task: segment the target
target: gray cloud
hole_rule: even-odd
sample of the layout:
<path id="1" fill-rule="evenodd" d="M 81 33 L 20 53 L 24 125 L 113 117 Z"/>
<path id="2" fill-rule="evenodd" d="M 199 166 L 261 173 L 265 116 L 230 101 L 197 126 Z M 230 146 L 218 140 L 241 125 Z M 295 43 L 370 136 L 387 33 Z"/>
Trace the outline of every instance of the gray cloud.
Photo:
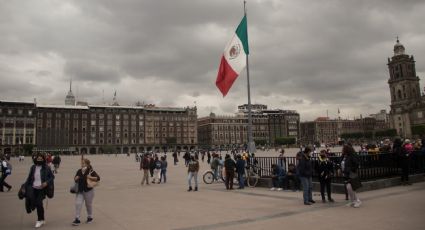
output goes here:
<path id="1" fill-rule="evenodd" d="M 102 90 L 106 103 L 110 102 L 113 92 L 117 90 L 121 104 L 129 104 L 140 101 L 166 106 L 192 106 L 196 100 L 199 116 L 207 115 L 212 111 L 218 114 L 235 112 L 238 104 L 246 103 L 246 77 L 244 71 L 237 80 L 226 98 L 222 97 L 214 85 L 221 54 L 243 14 L 242 1 L 217 0 L 213 1 L 182 0 L 176 1 L 134 0 L 112 1 L 97 0 L 91 1 L 16 1 L 0 2 L 0 86 L 2 98 L 14 98 L 31 99 L 35 97 L 47 103 L 62 103 L 67 92 L 69 77 L 74 79 L 74 92 L 78 91 L 79 97 L 92 103 L 103 103 Z M 357 115 L 374 113 L 383 108 L 389 109 L 387 57 L 391 57 L 396 35 L 400 36 L 408 54 L 414 55 L 417 62 L 417 74 L 422 78 L 425 73 L 425 23 L 425 2 L 418 0 L 373 0 L 347 1 L 327 0 L 323 1 L 293 0 L 248 0 L 248 14 L 252 102 L 268 104 L 271 108 L 294 109 L 299 111 L 303 119 L 311 119 L 324 114 L 327 110 L 336 112 L 338 107 Z"/>

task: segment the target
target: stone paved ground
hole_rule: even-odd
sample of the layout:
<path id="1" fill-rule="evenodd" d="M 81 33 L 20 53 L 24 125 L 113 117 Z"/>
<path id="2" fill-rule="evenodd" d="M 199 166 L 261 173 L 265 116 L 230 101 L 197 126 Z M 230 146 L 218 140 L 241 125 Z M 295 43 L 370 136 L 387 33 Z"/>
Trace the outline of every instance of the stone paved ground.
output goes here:
<path id="1" fill-rule="evenodd" d="M 95 169 L 101 175 L 101 184 L 96 189 L 94 204 L 94 224 L 82 224 L 77 227 L 71 226 L 74 210 L 74 196 L 68 192 L 73 176 L 79 165 L 79 157 L 64 157 L 61 169 L 55 180 L 56 190 L 55 198 L 48 200 L 46 214 L 47 224 L 41 229 L 159 229 L 264 229 L 281 228 L 297 230 L 302 229 L 386 229 L 424 229 L 425 223 L 425 183 L 420 183 L 407 187 L 396 187 L 362 193 L 358 195 L 363 201 L 363 206 L 358 209 L 346 207 L 343 195 L 335 194 L 336 203 L 332 204 L 318 203 L 312 206 L 303 206 L 301 192 L 284 192 L 270 191 L 265 188 L 250 188 L 243 190 L 225 191 L 223 183 L 208 185 L 200 182 L 200 192 L 187 192 L 186 169 L 183 165 L 173 166 L 169 158 L 168 184 L 140 186 L 141 174 L 133 157 L 119 156 L 89 156 Z M 17 199 L 17 188 L 24 180 L 31 164 L 28 157 L 24 163 L 20 163 L 13 159 L 13 174 L 6 180 L 14 186 L 11 192 L 0 193 L 0 229 L 33 229 L 37 213 L 25 214 L 24 202 Z M 207 169 L 206 164 L 201 164 L 201 173 Z M 319 198 L 315 193 L 315 197 L 318 202 Z M 85 210 L 83 210 L 83 216 L 85 220 Z"/>

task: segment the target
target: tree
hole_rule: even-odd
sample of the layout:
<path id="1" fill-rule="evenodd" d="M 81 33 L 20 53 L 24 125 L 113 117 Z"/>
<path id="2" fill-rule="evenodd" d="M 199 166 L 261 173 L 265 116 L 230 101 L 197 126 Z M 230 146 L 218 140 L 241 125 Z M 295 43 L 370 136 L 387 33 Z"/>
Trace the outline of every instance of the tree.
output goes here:
<path id="1" fill-rule="evenodd" d="M 261 139 L 255 139 L 254 141 L 256 146 L 263 146 L 267 144 L 267 140 Z"/>
<path id="2" fill-rule="evenodd" d="M 106 145 L 103 149 L 105 154 L 113 154 L 115 152 L 115 148 L 114 147 L 110 145 Z"/>
<path id="3" fill-rule="evenodd" d="M 415 135 L 421 136 L 425 135 L 425 125 L 416 125 L 411 127 L 412 131 L 412 134 Z"/>
<path id="4" fill-rule="evenodd" d="M 32 155 L 34 146 L 33 144 L 24 144 L 23 147 L 23 151 L 25 155 Z"/>
<path id="5" fill-rule="evenodd" d="M 376 131 L 375 136 L 378 137 L 393 137 L 397 136 L 397 132 L 396 129 L 386 129 L 388 130 L 384 130 Z"/>
<path id="6" fill-rule="evenodd" d="M 278 137 L 276 138 L 275 139 L 275 144 L 278 145 L 288 145 L 295 144 L 296 142 L 296 138 L 292 137 Z"/>

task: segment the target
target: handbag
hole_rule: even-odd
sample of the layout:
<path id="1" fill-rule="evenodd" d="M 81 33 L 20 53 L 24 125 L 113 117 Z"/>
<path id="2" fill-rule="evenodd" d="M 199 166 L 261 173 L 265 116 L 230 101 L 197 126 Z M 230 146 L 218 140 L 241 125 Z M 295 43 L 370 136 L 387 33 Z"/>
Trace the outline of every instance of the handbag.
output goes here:
<path id="1" fill-rule="evenodd" d="M 89 188 L 93 188 L 97 186 L 98 185 L 98 181 L 96 181 L 92 180 L 87 177 L 87 187 Z M 92 171 L 88 174 L 90 175 L 93 171 Z"/>
<path id="2" fill-rule="evenodd" d="M 74 194 L 79 192 L 79 186 L 77 182 L 74 182 L 73 186 L 72 184 L 70 188 L 70 193 Z"/>

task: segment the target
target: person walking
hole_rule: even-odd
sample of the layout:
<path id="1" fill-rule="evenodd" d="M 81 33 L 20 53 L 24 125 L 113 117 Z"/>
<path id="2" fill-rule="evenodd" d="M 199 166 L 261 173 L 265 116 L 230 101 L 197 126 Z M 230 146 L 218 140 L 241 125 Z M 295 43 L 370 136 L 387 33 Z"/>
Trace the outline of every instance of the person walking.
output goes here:
<path id="1" fill-rule="evenodd" d="M 8 175 L 9 176 L 11 173 L 12 167 L 8 160 L 7 160 L 5 156 L 1 155 L 0 158 L 0 163 L 1 171 L 2 175 L 0 179 L 0 192 L 4 192 L 4 187 L 6 187 L 8 192 L 9 191 L 10 191 L 12 187 L 11 185 L 10 185 L 5 181 Z"/>
<path id="2" fill-rule="evenodd" d="M 177 153 L 175 150 L 173 154 L 172 154 L 174 161 L 174 165 L 177 165 L 178 159 Z"/>
<path id="3" fill-rule="evenodd" d="M 46 158 L 43 154 L 39 153 L 33 157 L 34 165 L 31 166 L 30 171 L 25 183 L 24 190 L 28 192 L 32 192 L 32 194 L 26 196 L 31 196 L 34 200 L 34 206 L 37 210 L 37 216 L 38 220 L 36 221 L 35 228 L 39 228 L 45 224 L 45 211 L 43 205 L 43 200 L 46 198 L 47 188 L 52 185 L 55 177 L 51 170 L 48 166 L 46 162 Z M 27 189 L 28 187 L 32 189 Z"/>
<path id="4" fill-rule="evenodd" d="M 345 186 L 350 199 L 350 201 L 347 205 L 355 208 L 359 208 L 362 203 L 360 199 L 357 197 L 356 190 L 361 187 L 361 183 L 358 175 L 359 161 L 357 156 L 353 147 L 349 145 L 344 145 L 343 150 L 342 148 L 343 159 L 341 163 L 341 167 L 342 169 L 345 182 Z"/>
<path id="5" fill-rule="evenodd" d="M 300 180 L 303 187 L 303 195 L 304 205 L 310 205 L 314 203 L 316 203 L 315 202 L 312 197 L 312 171 L 313 171 L 312 167 L 311 158 L 310 160 L 311 149 L 310 147 L 306 147 L 303 152 L 299 157 L 300 157 L 297 167 L 299 175 Z"/>
<path id="6" fill-rule="evenodd" d="M 233 190 L 233 183 L 235 171 L 236 165 L 235 161 L 232 159 L 231 158 L 229 154 L 226 154 L 225 157 L 224 165 L 225 169 L 225 185 L 227 190 Z"/>
<path id="7" fill-rule="evenodd" d="M 158 156 L 155 156 L 155 158 L 153 162 L 154 162 L 153 165 L 154 163 L 153 178 L 152 183 L 158 183 L 159 185 L 160 181 L 160 175 L 162 166 L 162 162 L 159 160 Z"/>
<path id="8" fill-rule="evenodd" d="M 143 170 L 143 177 L 141 183 L 141 185 L 144 185 L 145 182 L 148 186 L 149 184 L 149 171 L 150 165 L 149 158 L 147 154 L 144 154 L 142 160 L 140 162 L 140 170 Z"/>
<path id="9" fill-rule="evenodd" d="M 194 191 L 198 191 L 198 176 L 199 168 L 200 168 L 198 160 L 196 159 L 194 155 L 191 155 L 189 159 L 188 166 L 188 181 L 189 187 L 188 191 L 192 191 L 192 178 L 193 178 L 195 183 L 195 187 Z"/>
<path id="10" fill-rule="evenodd" d="M 53 171 L 56 175 L 57 174 L 59 166 L 60 166 L 61 160 L 61 158 L 58 153 L 57 155 L 55 155 L 52 162 L 53 164 Z"/>
<path id="11" fill-rule="evenodd" d="M 78 185 L 78 193 L 76 194 L 75 205 L 75 218 L 71 225 L 77 226 L 81 223 L 80 219 L 80 215 L 83 203 L 84 201 L 86 206 L 87 214 L 87 218 L 86 223 L 92 223 L 93 219 L 93 210 L 92 206 L 94 197 L 94 188 L 90 186 L 88 180 L 90 180 L 97 183 L 100 179 L 99 175 L 94 171 L 92 166 L 90 160 L 84 157 L 81 162 L 81 168 L 77 170 L 74 180 Z"/>
<path id="12" fill-rule="evenodd" d="M 236 158 L 237 158 L 236 165 L 236 171 L 238 175 L 239 188 L 237 189 L 244 189 L 245 185 L 244 177 L 245 173 L 245 167 L 246 163 L 242 158 L 240 154 L 238 154 Z"/>
<path id="13" fill-rule="evenodd" d="M 167 178 L 166 175 L 168 164 L 166 160 L 166 157 L 162 156 L 161 159 L 161 170 L 159 183 L 161 183 L 163 180 L 163 183 L 166 183 Z"/>
<path id="14" fill-rule="evenodd" d="M 334 202 L 334 201 L 331 197 L 331 180 L 334 173 L 334 166 L 327 156 L 327 151 L 325 150 L 321 150 L 318 157 L 319 161 L 317 163 L 317 171 L 319 176 L 320 188 L 321 195 L 323 204 L 324 203 L 326 203 L 325 194 L 325 187 L 326 189 L 327 197 L 329 202 Z"/>

